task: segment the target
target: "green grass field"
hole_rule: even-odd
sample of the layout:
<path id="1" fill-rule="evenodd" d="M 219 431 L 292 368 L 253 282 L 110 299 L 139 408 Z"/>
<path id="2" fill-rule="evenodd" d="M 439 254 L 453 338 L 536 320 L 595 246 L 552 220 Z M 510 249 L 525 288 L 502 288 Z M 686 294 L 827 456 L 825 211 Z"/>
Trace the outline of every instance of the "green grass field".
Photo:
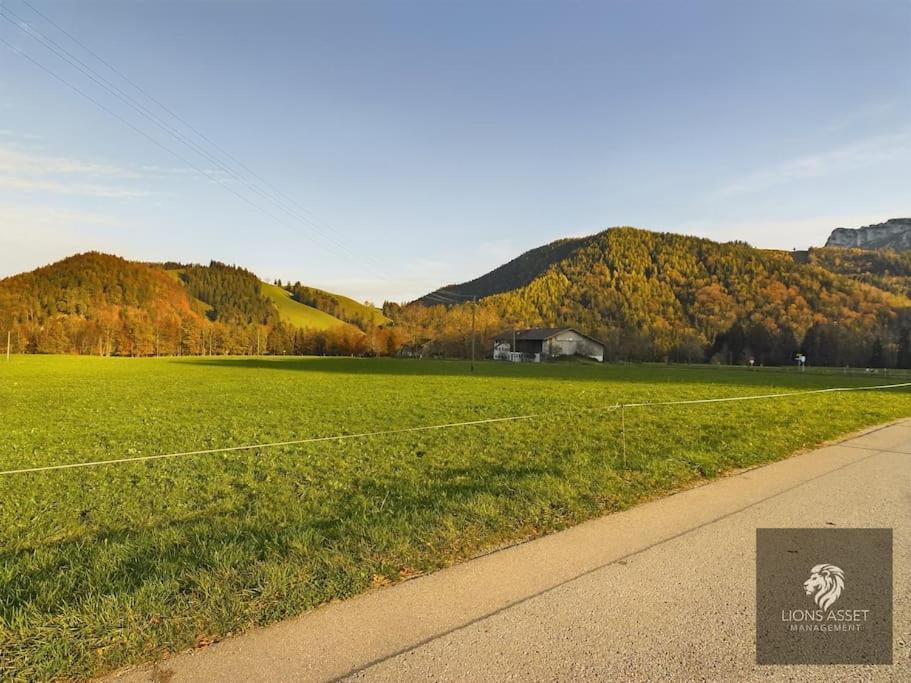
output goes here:
<path id="1" fill-rule="evenodd" d="M 289 292 L 278 286 L 262 282 L 262 293 L 271 300 L 276 308 L 282 321 L 302 328 L 318 330 L 327 330 L 341 327 L 355 329 L 350 325 L 329 314 L 294 300 Z"/>
<path id="2" fill-rule="evenodd" d="M 359 316 L 366 320 L 371 321 L 374 325 L 379 326 L 392 322 L 391 318 L 386 317 L 380 309 L 366 305 L 349 297 L 317 288 L 313 288 L 320 292 L 333 297 L 337 300 L 342 310 L 348 316 Z"/>
<path id="3" fill-rule="evenodd" d="M 323 603 L 448 565 L 494 547 L 545 534 L 736 469 L 772 460 L 860 428 L 911 414 L 911 394 L 907 389 L 806 395 L 781 399 L 626 410 L 627 456 L 622 459 L 619 413 L 608 409 L 613 403 L 740 395 L 889 382 L 888 378 L 734 369 L 579 364 L 523 365 L 480 363 L 472 375 L 466 363 L 370 359 L 137 359 L 21 356 L 0 364 L 0 470 L 537 413 L 538 419 L 295 446 L 0 477 L 0 680 L 84 678 L 300 613 Z"/>

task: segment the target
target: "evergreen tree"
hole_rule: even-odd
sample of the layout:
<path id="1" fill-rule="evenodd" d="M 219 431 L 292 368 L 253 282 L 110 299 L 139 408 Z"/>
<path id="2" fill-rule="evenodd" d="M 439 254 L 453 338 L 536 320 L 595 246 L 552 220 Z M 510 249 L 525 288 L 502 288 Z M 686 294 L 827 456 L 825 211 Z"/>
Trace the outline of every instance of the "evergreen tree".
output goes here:
<path id="1" fill-rule="evenodd" d="M 880 338 L 876 337 L 873 343 L 869 362 L 869 366 L 873 368 L 881 368 L 885 367 L 885 363 L 883 345 Z"/>
<path id="2" fill-rule="evenodd" d="M 911 335 L 908 327 L 902 326 L 899 332 L 897 347 L 897 354 L 896 367 L 905 369 L 911 368 Z"/>

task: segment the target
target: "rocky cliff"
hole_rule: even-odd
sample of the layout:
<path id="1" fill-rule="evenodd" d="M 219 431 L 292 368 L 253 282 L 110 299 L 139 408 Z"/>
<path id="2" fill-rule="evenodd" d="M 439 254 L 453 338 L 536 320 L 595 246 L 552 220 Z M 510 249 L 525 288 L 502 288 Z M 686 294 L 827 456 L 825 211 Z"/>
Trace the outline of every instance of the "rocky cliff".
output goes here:
<path id="1" fill-rule="evenodd" d="M 833 230 L 826 243 L 826 247 L 852 247 L 868 249 L 890 249 L 898 251 L 906 251 L 911 250 L 911 218 L 895 218 L 882 223 L 854 229 L 840 227 Z"/>

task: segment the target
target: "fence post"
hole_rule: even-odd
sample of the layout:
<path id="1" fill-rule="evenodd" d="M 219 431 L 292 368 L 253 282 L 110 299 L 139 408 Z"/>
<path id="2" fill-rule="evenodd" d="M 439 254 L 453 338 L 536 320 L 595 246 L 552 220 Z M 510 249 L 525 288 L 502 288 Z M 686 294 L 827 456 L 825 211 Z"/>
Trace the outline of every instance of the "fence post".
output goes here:
<path id="1" fill-rule="evenodd" d="M 627 463 L 626 439 L 625 437 L 625 415 L 624 406 L 621 402 L 620 406 L 621 418 L 621 432 L 622 448 L 623 466 L 625 470 Z"/>

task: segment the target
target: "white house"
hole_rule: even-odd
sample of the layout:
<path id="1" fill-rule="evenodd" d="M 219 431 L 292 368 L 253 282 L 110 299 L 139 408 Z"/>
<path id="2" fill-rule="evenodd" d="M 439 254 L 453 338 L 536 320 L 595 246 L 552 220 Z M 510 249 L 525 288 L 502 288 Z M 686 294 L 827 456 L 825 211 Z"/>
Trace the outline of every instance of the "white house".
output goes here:
<path id="1" fill-rule="evenodd" d="M 531 329 L 508 331 L 498 335 L 495 341 L 493 358 L 501 360 L 538 362 L 543 359 L 576 355 L 590 358 L 603 362 L 604 356 L 604 345 L 599 341 L 572 328 L 535 328 Z"/>

